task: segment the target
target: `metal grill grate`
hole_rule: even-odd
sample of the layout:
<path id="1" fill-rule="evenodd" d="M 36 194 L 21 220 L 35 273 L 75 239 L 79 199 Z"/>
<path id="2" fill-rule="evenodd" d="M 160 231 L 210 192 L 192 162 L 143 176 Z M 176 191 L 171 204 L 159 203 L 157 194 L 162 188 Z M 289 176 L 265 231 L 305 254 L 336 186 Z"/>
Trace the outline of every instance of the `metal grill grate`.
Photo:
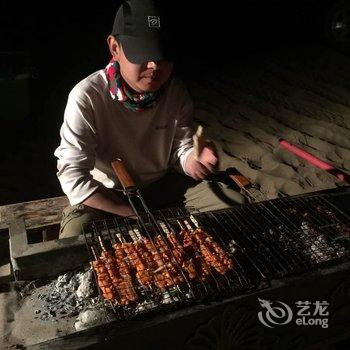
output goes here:
<path id="1" fill-rule="evenodd" d="M 297 198 L 284 198 L 217 211 L 201 213 L 179 208 L 174 208 L 143 214 L 137 218 L 114 218 L 109 220 L 95 221 L 84 226 L 84 232 L 92 263 L 101 267 L 94 267 L 96 279 L 102 298 L 107 299 L 106 305 L 111 307 L 119 319 L 126 319 L 146 312 L 166 310 L 217 298 L 222 298 L 247 292 L 268 286 L 269 280 L 301 273 L 350 259 L 350 219 L 334 206 L 324 197 L 317 195 Z M 135 261 L 131 251 L 133 247 L 140 250 L 139 255 L 152 282 L 144 284 L 140 274 L 145 273 Z M 128 278 L 123 277 L 115 266 L 117 248 L 129 270 Z M 159 265 L 147 265 L 147 245 L 153 257 L 158 256 Z M 127 298 L 125 290 L 120 289 L 121 282 L 128 284 L 127 291 L 132 290 L 134 297 Z M 197 243 L 192 247 L 186 244 L 185 234 Z M 188 263 L 195 267 L 195 276 L 188 273 Z M 211 260 L 207 258 L 205 247 L 211 248 Z M 106 297 L 109 290 L 114 288 L 114 298 Z M 101 275 L 109 279 L 105 287 L 101 281 Z M 219 248 L 225 252 L 227 260 L 220 259 L 221 255 Z M 205 230 L 202 243 L 200 227 Z M 205 264 L 208 271 L 203 274 Z M 225 268 L 223 261 L 229 261 Z"/>
<path id="2" fill-rule="evenodd" d="M 350 246 L 349 223 L 349 218 L 321 196 L 280 199 L 205 214 L 207 222 L 202 224 L 210 226 L 213 220 L 214 224 L 213 230 L 222 234 L 223 239 L 227 240 L 230 247 L 238 247 L 255 260 L 255 266 L 263 275 L 269 278 L 277 278 L 307 271 L 339 261 L 348 259 Z"/>

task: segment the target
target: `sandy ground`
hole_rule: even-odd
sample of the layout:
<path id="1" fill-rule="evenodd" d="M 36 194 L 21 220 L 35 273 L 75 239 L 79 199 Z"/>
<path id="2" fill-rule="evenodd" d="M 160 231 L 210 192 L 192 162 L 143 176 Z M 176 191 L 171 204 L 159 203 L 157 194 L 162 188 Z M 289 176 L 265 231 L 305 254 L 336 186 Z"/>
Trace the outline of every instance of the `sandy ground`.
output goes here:
<path id="1" fill-rule="evenodd" d="M 293 195 L 345 185 L 333 176 L 312 166 L 279 146 L 278 139 L 283 138 L 297 145 L 323 160 L 348 173 L 350 168 L 350 58 L 330 49 L 319 47 L 301 49 L 297 51 L 287 50 L 266 54 L 259 54 L 245 61 L 232 62 L 229 67 L 223 67 L 205 72 L 195 80 L 187 81 L 189 89 L 195 101 L 195 121 L 206 127 L 207 135 L 217 141 L 220 151 L 222 169 L 233 165 L 254 183 L 258 184 L 268 198 L 274 198 L 280 194 Z"/>
<path id="2" fill-rule="evenodd" d="M 195 101 L 195 120 L 205 126 L 208 136 L 215 139 L 220 149 L 221 167 L 233 166 L 259 186 L 268 198 L 274 198 L 279 194 L 292 195 L 335 187 L 343 184 L 329 174 L 317 169 L 284 150 L 278 144 L 278 138 L 283 137 L 346 172 L 350 171 L 350 58 L 330 49 L 318 47 L 293 47 L 272 52 L 251 54 L 247 57 L 238 57 L 227 66 L 219 62 L 208 67 L 196 65 L 187 78 L 186 82 Z M 0 152 L 1 177 L 0 190 L 0 205 L 32 200 L 62 195 L 56 175 L 56 160 L 53 155 L 59 135 L 51 135 L 46 132 L 37 131 L 37 135 L 31 136 L 22 125 L 22 131 L 26 137 L 17 137 L 16 142 L 7 142 Z"/>

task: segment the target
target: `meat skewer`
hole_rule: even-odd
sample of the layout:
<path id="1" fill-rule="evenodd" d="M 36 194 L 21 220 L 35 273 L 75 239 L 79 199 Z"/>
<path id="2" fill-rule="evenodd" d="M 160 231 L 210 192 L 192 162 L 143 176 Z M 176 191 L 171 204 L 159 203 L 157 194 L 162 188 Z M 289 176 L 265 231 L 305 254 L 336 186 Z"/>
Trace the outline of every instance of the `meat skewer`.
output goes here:
<path id="1" fill-rule="evenodd" d="M 116 261 L 116 265 L 118 266 L 120 275 L 124 279 L 130 280 L 132 279 L 130 266 L 128 264 L 125 259 L 127 255 L 126 254 L 123 248 L 123 244 L 119 243 L 118 243 L 113 244 L 113 245 L 115 261 Z"/>
<path id="2" fill-rule="evenodd" d="M 144 263 L 148 270 L 152 279 L 152 283 L 157 287 L 163 290 L 171 285 L 172 285 L 171 276 L 167 270 L 163 260 L 161 256 L 158 252 L 153 242 L 149 239 L 141 236 L 138 229 L 133 229 L 133 233 L 132 238 L 134 239 L 134 243 L 135 247 L 139 254 L 142 258 Z"/>
<path id="3" fill-rule="evenodd" d="M 166 243 L 161 235 L 159 235 L 155 237 L 155 243 L 158 248 L 163 260 L 166 265 L 169 274 L 176 285 L 181 283 L 184 282 L 184 279 L 171 252 Z"/>
<path id="4" fill-rule="evenodd" d="M 198 245 L 191 235 L 190 228 L 185 229 L 178 219 L 178 223 L 181 229 L 179 235 L 184 250 L 189 256 L 193 257 L 193 263 L 195 267 L 196 274 L 200 281 L 203 282 L 207 279 L 210 274 L 210 267 L 202 257 Z"/>
<path id="5" fill-rule="evenodd" d="M 158 252 L 155 246 L 148 238 L 143 238 L 143 242 L 148 251 L 151 255 L 151 257 L 154 263 L 155 270 L 153 271 L 154 275 L 155 285 L 162 290 L 165 290 L 167 286 L 168 287 L 172 286 L 175 284 L 171 275 L 170 275 L 166 265 L 165 265 L 161 256 Z"/>
<path id="6" fill-rule="evenodd" d="M 91 247 L 92 252 L 94 256 L 94 260 L 91 264 L 96 273 L 97 277 L 98 286 L 102 292 L 103 297 L 105 300 L 112 301 L 116 299 L 117 295 L 117 294 L 114 288 L 107 269 L 104 263 L 101 259 L 97 257 L 96 253 L 93 247 Z"/>
<path id="7" fill-rule="evenodd" d="M 219 244 L 215 241 L 213 237 L 200 227 L 200 226 L 196 220 L 192 215 L 190 220 L 195 224 L 196 228 L 193 232 L 195 238 L 205 259 L 216 271 L 222 275 L 226 273 L 234 267 L 233 261 Z"/>
<path id="8" fill-rule="evenodd" d="M 147 288 L 151 286 L 153 282 L 153 278 L 147 267 L 142 256 L 137 248 L 138 246 L 134 243 L 123 243 L 123 248 L 130 262 L 130 263 L 136 271 L 136 276 L 139 282 L 142 286 Z"/>
<path id="9" fill-rule="evenodd" d="M 118 261 L 115 255 L 112 251 L 107 251 L 104 246 L 101 236 L 97 236 L 99 241 L 102 249 L 101 257 L 104 262 L 113 286 L 118 293 L 119 294 L 119 298 L 118 302 L 122 305 L 127 305 L 132 302 L 135 302 L 138 298 L 137 294 L 132 284 L 131 277 L 123 269 L 124 276 L 128 276 L 126 278 L 122 276 L 119 270 Z"/>
<path id="10" fill-rule="evenodd" d="M 196 229 L 194 232 L 194 236 L 199 245 L 201 253 L 203 254 L 204 258 L 208 264 L 212 266 L 215 270 L 221 274 L 225 274 L 228 270 L 226 266 L 224 265 L 223 261 L 224 261 L 222 257 L 217 254 L 213 248 L 213 245 L 209 244 L 212 242 L 208 241 L 207 242 L 207 237 L 204 231 L 200 230 L 201 229 Z"/>
<path id="11" fill-rule="evenodd" d="M 177 239 L 174 232 L 170 232 L 164 223 L 160 223 L 160 225 L 167 237 L 167 241 L 169 242 L 172 253 L 174 258 L 172 259 L 180 266 L 186 271 L 190 280 L 194 280 L 197 276 L 197 274 L 194 263 L 193 264 L 193 259 L 188 259 L 185 252 L 183 248 Z"/>
<path id="12" fill-rule="evenodd" d="M 147 238 L 142 237 L 137 229 L 130 229 L 129 234 L 134 242 L 124 244 L 124 248 L 128 255 L 129 259 L 137 271 L 136 276 L 141 284 L 146 287 L 151 288 L 153 284 L 157 287 L 163 290 L 167 287 L 173 285 L 171 276 L 167 270 L 162 258 L 159 254 L 153 243 Z"/>

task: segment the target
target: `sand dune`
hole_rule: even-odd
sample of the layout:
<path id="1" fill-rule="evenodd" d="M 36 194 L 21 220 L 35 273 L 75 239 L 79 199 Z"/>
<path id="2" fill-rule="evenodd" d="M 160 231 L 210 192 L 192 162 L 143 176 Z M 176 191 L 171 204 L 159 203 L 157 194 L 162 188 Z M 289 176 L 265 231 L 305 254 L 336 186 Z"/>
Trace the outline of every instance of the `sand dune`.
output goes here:
<path id="1" fill-rule="evenodd" d="M 227 67 L 204 73 L 200 78 L 190 80 L 186 82 L 195 102 L 195 121 L 205 126 L 208 137 L 214 139 L 219 148 L 221 169 L 233 165 L 261 189 L 269 198 L 274 198 L 280 194 L 292 195 L 346 185 L 333 176 L 316 168 L 280 147 L 278 143 L 279 138 L 284 138 L 346 172 L 350 171 L 350 58 L 329 49 L 317 47 L 294 53 L 285 52 L 260 56 L 245 62 L 233 62 L 229 70 Z"/>

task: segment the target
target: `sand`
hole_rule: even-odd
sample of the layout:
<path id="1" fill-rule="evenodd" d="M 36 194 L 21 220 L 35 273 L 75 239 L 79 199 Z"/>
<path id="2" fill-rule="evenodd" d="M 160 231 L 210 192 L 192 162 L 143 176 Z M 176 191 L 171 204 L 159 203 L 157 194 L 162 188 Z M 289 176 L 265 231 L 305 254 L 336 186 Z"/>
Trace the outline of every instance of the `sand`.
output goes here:
<path id="1" fill-rule="evenodd" d="M 256 55 L 248 60 L 238 60 L 225 67 L 208 70 L 191 79 L 185 81 L 195 102 L 195 122 L 204 126 L 208 137 L 213 138 L 219 149 L 221 170 L 231 166 L 235 167 L 252 182 L 258 185 L 269 200 L 280 195 L 294 195 L 347 185 L 330 174 L 311 165 L 280 147 L 277 141 L 282 137 L 345 172 L 350 173 L 350 58 L 326 47 L 311 47 L 295 50 L 286 50 L 265 54 Z"/>

